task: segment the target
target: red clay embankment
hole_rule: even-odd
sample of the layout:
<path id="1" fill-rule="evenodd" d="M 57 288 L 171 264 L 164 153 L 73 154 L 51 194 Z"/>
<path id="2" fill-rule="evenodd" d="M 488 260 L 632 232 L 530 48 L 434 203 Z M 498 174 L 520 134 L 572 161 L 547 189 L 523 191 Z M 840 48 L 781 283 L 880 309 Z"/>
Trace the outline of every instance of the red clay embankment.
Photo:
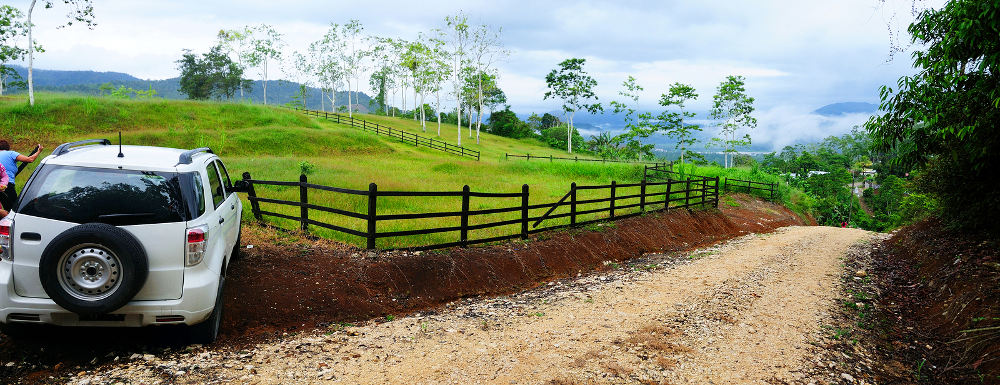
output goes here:
<path id="1" fill-rule="evenodd" d="M 511 242 L 490 246 L 419 253 L 409 252 L 373 253 L 325 240 L 310 240 L 256 226 L 244 228 L 244 242 L 255 246 L 245 250 L 242 259 L 231 267 L 226 292 L 226 314 L 223 321 L 223 341 L 240 343 L 258 341 L 274 335 L 335 322 L 350 322 L 430 308 L 467 296 L 507 294 L 536 286 L 546 281 L 604 267 L 605 261 L 618 262 L 650 253 L 674 253 L 701 247 L 748 233 L 768 232 L 783 226 L 804 224 L 803 220 L 787 208 L 743 195 L 732 195 L 715 210 L 658 212 L 604 224 L 595 231 L 574 229 L 542 233 L 527 242 Z"/>

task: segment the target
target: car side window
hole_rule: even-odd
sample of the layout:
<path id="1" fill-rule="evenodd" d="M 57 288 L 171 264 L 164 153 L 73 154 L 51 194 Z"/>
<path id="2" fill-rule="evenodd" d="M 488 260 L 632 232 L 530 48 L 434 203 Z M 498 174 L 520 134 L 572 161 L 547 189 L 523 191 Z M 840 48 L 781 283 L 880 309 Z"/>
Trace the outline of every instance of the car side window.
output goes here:
<path id="1" fill-rule="evenodd" d="M 225 192 L 219 174 L 218 170 L 214 162 L 208 165 L 207 170 L 209 181 L 209 186 L 211 191 L 214 207 L 218 208 L 222 204 L 225 199 Z"/>
<path id="2" fill-rule="evenodd" d="M 224 186 L 226 187 L 227 192 L 231 192 L 232 184 L 226 168 L 220 159 L 215 161 L 216 165 L 217 164 L 224 182 L 225 182 Z"/>
<path id="3" fill-rule="evenodd" d="M 203 187 L 202 181 L 200 177 L 197 173 L 191 173 L 190 179 L 192 180 L 194 188 L 193 188 L 195 197 L 194 200 L 196 203 L 197 214 L 193 217 L 199 217 L 205 213 L 206 211 Z"/>

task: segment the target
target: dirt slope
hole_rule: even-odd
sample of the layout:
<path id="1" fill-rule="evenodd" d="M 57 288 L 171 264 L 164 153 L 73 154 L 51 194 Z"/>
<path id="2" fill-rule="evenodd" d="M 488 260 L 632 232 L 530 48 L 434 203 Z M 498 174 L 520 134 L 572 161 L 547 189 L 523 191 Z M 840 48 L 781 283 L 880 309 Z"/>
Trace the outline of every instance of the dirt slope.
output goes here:
<path id="1" fill-rule="evenodd" d="M 512 296 L 467 300 L 449 306 L 438 313 L 425 313 L 357 326 L 336 326 L 238 351 L 225 352 L 193 350 L 168 355 L 135 357 L 74 378 L 72 382 L 181 383 L 446 383 L 716 383 L 830 383 L 838 378 L 809 378 L 822 334 L 821 328 L 840 293 L 840 260 L 851 246 L 872 237 L 865 231 L 824 227 L 788 227 L 768 235 L 752 235 L 680 257 L 648 256 L 602 273 L 570 279 Z"/>

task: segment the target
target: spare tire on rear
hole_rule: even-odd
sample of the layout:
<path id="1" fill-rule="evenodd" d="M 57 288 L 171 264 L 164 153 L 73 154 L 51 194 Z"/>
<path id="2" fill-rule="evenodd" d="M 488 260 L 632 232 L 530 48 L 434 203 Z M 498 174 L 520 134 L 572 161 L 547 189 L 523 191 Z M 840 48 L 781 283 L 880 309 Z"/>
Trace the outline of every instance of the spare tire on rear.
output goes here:
<path id="1" fill-rule="evenodd" d="M 44 290 L 55 303 L 72 312 L 82 315 L 101 315 L 117 310 L 130 301 L 144 285 L 148 274 L 148 261 L 144 249 L 135 237 L 127 231 L 111 225 L 99 223 L 89 223 L 73 227 L 55 237 L 44 250 L 39 263 L 39 277 Z"/>

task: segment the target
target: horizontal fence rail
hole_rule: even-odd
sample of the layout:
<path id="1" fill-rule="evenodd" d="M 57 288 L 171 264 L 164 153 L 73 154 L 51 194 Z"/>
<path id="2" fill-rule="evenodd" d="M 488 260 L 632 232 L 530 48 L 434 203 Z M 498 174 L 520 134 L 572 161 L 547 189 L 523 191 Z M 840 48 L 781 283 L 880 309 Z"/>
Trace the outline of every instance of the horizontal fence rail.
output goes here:
<path id="1" fill-rule="evenodd" d="M 480 151 L 470 149 L 433 138 L 429 138 L 406 131 L 392 128 L 384 125 L 349 116 L 343 115 L 339 113 L 304 109 L 295 107 L 295 110 L 299 111 L 311 116 L 320 117 L 341 124 L 347 124 L 356 128 L 397 139 L 402 143 L 406 144 L 410 144 L 417 147 L 425 147 L 464 157 L 474 158 L 478 161 L 480 158 Z"/>
<path id="2" fill-rule="evenodd" d="M 381 190 L 372 182 L 367 190 L 357 190 L 311 184 L 305 174 L 297 182 L 258 180 L 246 172 L 241 176 L 247 187 L 247 193 L 254 218 L 259 221 L 271 217 L 297 222 L 300 230 L 308 232 L 311 225 L 353 236 L 363 238 L 367 249 L 375 249 L 377 239 L 444 233 L 457 233 L 454 241 L 434 243 L 412 246 L 407 249 L 434 249 L 469 245 L 521 238 L 543 231 L 641 215 L 645 212 L 698 207 L 719 207 L 719 178 L 693 177 L 683 180 L 670 180 L 655 182 L 643 180 L 639 183 L 582 186 L 572 183 L 567 193 L 558 202 L 530 204 L 530 187 L 526 184 L 517 192 L 473 192 L 468 185 L 460 191 L 418 192 Z M 391 213 L 380 210 L 380 197 L 448 197 L 461 200 L 452 211 Z M 334 199 L 344 201 L 355 197 L 368 203 L 359 212 L 310 203 L 310 193 L 316 191 L 338 194 Z M 378 224 L 393 221 L 418 221 L 433 218 L 450 218 L 452 225 L 429 228 L 414 226 L 403 226 L 404 230 L 378 231 Z M 276 199 L 262 196 L 259 187 L 273 188 L 299 188 L 298 201 Z M 331 214 L 346 221 L 353 219 L 357 223 L 363 223 L 364 230 L 323 222 L 312 218 L 310 214 L 316 212 Z M 296 207 L 298 215 L 280 213 L 262 208 L 261 204 Z M 504 203 L 499 207 L 473 209 L 471 203 L 474 198 Z M 500 233 L 484 238 L 470 237 L 470 232 L 501 227 Z M 568 217 L 568 224 L 555 223 L 551 220 Z M 554 213 L 558 208 L 568 208 L 568 212 Z M 590 199 L 581 199 L 580 192 L 586 192 Z M 476 219 L 476 224 L 470 224 L 470 219 Z M 548 210 L 538 216 L 539 210 Z"/>
<path id="3" fill-rule="evenodd" d="M 729 178 L 725 178 L 723 182 L 723 189 L 726 191 L 740 191 L 750 193 L 757 193 L 770 200 L 775 200 L 777 196 L 777 191 L 778 183 L 769 183 Z"/>
<path id="4" fill-rule="evenodd" d="M 511 154 L 505 153 L 505 160 L 510 160 L 511 158 L 518 159 L 525 159 L 529 161 L 533 159 L 538 160 L 544 160 L 553 161 L 558 160 L 563 161 L 586 162 L 615 163 L 642 164 L 663 165 L 668 164 L 664 162 L 647 162 L 600 158 L 602 159 L 579 158 L 577 155 L 572 158 L 567 157 L 545 156 L 540 156 L 528 154 L 522 155 Z"/>

